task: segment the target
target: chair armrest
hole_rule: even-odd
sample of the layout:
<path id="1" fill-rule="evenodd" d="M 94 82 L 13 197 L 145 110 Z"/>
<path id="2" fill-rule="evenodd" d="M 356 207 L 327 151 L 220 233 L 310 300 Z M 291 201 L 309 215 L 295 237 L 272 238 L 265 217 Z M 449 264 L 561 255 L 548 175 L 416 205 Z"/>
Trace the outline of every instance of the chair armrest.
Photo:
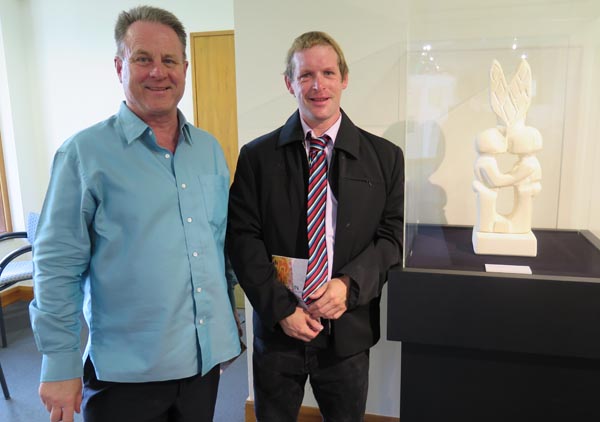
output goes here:
<path id="1" fill-rule="evenodd" d="M 24 280 L 10 280 L 12 281 L 4 282 L 0 282 L 0 292 L 1 292 L 16 284 L 17 284 L 23 281 Z"/>
<path id="2" fill-rule="evenodd" d="M 18 231 L 20 232 L 11 232 L 5 233 L 0 235 L 0 242 L 5 240 L 19 238 L 27 238 L 27 232 L 23 231 Z"/>
<path id="3" fill-rule="evenodd" d="M 19 256 L 32 251 L 32 245 L 25 245 L 13 251 L 4 257 L 0 262 L 0 277 L 8 264 L 13 260 Z M 18 283 L 23 280 L 12 280 L 2 283 L 0 281 L 0 291 L 2 291 L 13 285 Z"/>
<path id="4" fill-rule="evenodd" d="M 9 263 L 14 259 L 24 254 L 32 251 L 32 246 L 30 245 L 25 245 L 11 252 L 4 257 L 0 262 L 0 276 L 2 272 L 2 271 L 6 266 Z"/>

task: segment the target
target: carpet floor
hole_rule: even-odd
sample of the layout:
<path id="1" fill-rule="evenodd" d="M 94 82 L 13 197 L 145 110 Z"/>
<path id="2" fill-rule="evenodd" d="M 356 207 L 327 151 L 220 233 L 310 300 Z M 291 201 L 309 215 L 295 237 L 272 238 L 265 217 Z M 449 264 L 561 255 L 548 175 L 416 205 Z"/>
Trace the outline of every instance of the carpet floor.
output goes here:
<path id="1" fill-rule="evenodd" d="M 44 422 L 49 421 L 49 414 L 40 402 L 37 391 L 39 383 L 39 377 L 41 362 L 41 356 L 36 347 L 30 326 L 27 305 L 23 302 L 17 302 L 4 308 L 8 342 L 8 348 L 0 348 L 0 360 L 10 392 L 11 400 L 5 400 L 0 391 L 0 422 Z M 214 422 L 243 422 L 245 402 L 248 397 L 248 385 L 246 352 L 245 352 L 226 368 L 221 377 Z M 83 422 L 82 415 L 76 415 L 75 422 Z M 243 322 L 244 314 L 243 309 L 238 311 Z"/>

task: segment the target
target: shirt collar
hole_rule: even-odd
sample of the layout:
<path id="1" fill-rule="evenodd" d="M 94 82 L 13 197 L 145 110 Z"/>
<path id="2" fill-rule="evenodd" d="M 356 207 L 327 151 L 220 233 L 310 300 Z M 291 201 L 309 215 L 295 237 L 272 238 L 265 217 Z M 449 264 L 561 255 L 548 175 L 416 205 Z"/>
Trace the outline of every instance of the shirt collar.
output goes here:
<path id="1" fill-rule="evenodd" d="M 328 135 L 331 140 L 331 144 L 334 144 L 341 124 L 342 116 L 340 112 L 340 115 L 333 125 L 324 132 L 323 135 Z M 300 119 L 301 123 L 304 134 L 304 139 L 307 139 L 308 132 L 312 132 L 312 130 L 301 117 Z"/>
<path id="2" fill-rule="evenodd" d="M 145 132 L 151 129 L 148 125 L 134 113 L 129 109 L 124 100 L 120 106 L 117 117 L 122 127 L 127 143 L 130 144 L 134 141 L 140 139 Z M 185 141 L 191 144 L 190 126 L 182 112 L 178 108 L 177 112 L 178 116 L 179 131 L 184 135 L 183 137 Z"/>

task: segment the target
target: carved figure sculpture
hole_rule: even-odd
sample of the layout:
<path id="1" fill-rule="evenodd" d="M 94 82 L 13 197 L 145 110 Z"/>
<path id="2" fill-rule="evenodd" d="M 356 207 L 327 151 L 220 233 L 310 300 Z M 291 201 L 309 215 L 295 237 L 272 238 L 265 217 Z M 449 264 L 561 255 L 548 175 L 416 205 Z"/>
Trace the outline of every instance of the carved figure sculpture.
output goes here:
<path id="1" fill-rule="evenodd" d="M 508 85 L 500 64 L 494 59 L 490 72 L 490 104 L 498 119 L 497 127 L 485 130 L 477 135 L 475 145 L 478 156 L 475 162 L 473 188 L 477 197 L 477 220 L 473 230 L 472 240 L 475 253 L 484 254 L 535 256 L 537 252 L 537 241 L 531 230 L 532 208 L 532 198 L 541 192 L 541 166 L 535 154 L 542 149 L 542 136 L 537 129 L 525 125 L 526 114 L 531 102 L 531 91 L 532 79 L 531 70 L 526 60 L 522 59 L 516 74 Z M 497 211 L 497 201 L 499 189 L 512 188 L 514 192 L 513 210 L 507 214 L 502 214 Z M 504 173 L 498 167 L 497 155 L 506 153 L 513 154 L 518 158 L 510 172 Z"/>

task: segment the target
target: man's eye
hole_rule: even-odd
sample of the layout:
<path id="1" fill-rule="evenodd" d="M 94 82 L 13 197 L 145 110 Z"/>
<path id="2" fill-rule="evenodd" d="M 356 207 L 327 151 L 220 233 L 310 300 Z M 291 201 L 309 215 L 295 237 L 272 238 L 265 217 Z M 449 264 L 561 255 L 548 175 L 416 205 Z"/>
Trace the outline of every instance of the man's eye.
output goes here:
<path id="1" fill-rule="evenodd" d="M 138 57 L 134 59 L 134 62 L 140 64 L 147 64 L 151 62 L 151 59 L 147 57 Z"/>

